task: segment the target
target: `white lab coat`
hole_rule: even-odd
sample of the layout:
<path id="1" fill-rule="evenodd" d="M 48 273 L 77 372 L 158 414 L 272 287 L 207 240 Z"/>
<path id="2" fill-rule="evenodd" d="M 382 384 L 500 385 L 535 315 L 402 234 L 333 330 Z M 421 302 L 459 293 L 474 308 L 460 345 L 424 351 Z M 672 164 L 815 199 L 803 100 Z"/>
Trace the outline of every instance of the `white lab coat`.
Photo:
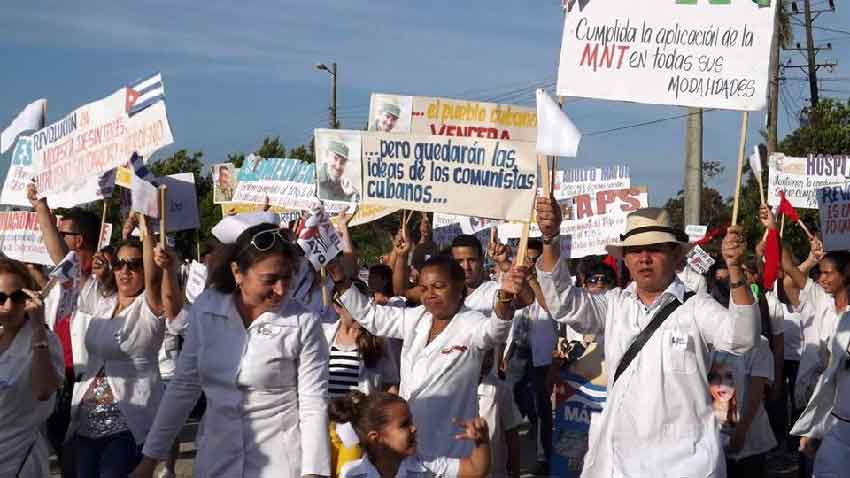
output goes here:
<path id="1" fill-rule="evenodd" d="M 640 477 L 725 477 L 725 467 L 714 416 L 709 399 L 707 376 L 713 350 L 721 350 L 740 355 L 750 350 L 758 338 L 760 326 L 757 305 L 741 306 L 730 304 L 728 311 L 707 294 L 697 294 L 674 312 L 653 335 L 615 385 L 613 372 L 608 375 L 608 400 L 600 418 L 598 433 L 593 433 L 582 473 L 583 478 Z M 560 261 L 552 272 L 538 271 L 538 279 L 553 318 L 584 334 L 604 334 L 605 358 L 612 372 L 632 342 L 663 306 L 674 300 L 682 301 L 687 289 L 677 277 L 653 305 L 644 306 L 636 295 L 634 282 L 626 289 L 615 289 L 596 296 L 573 286 L 567 265 Z"/>
<path id="2" fill-rule="evenodd" d="M 146 456 L 164 460 L 202 391 L 206 394 L 207 406 L 202 436 L 198 437 L 198 452 L 194 465 L 194 477 L 241 477 L 250 478 L 295 477 L 308 474 L 330 475 L 327 405 L 327 374 L 328 348 L 317 317 L 292 300 L 286 299 L 279 310 L 262 314 L 246 329 L 231 296 L 208 288 L 194 303 L 189 314 L 184 346 L 179 358 L 176 374 L 170 383 L 143 450 Z"/>
<path id="3" fill-rule="evenodd" d="M 376 305 L 352 286 L 339 299 L 355 320 L 374 335 L 402 339 L 400 395 L 408 401 L 417 428 L 418 452 L 427 458 L 444 457 L 461 458 L 468 456 L 472 449 L 471 443 L 452 439 L 457 430 L 452 419 L 468 420 L 478 416 L 477 391 L 483 354 L 504 341 L 510 329 L 511 321 L 500 319 L 493 314 L 489 318 L 464 306 L 451 320 L 444 330 L 429 344 L 428 339 L 433 317 L 423 306 L 407 308 Z"/>
<path id="4" fill-rule="evenodd" d="M 796 436 L 805 436 L 818 439 L 823 438 L 823 442 L 818 450 L 814 466 L 814 476 L 835 476 L 845 477 L 850 476 L 850 428 L 850 423 L 838 420 L 833 414 L 835 405 L 840 395 L 850 393 L 847 387 L 839 388 L 839 374 L 845 374 L 843 381 L 846 385 L 849 372 L 845 365 L 849 359 L 847 355 L 850 348 L 850 313 L 845 313 L 837 323 L 837 327 L 830 343 L 830 361 L 829 366 L 819 379 L 807 407 L 792 428 L 790 434 Z M 850 400 L 850 397 L 844 396 L 840 400 Z M 838 415 L 846 412 L 837 410 Z"/>
<path id="5" fill-rule="evenodd" d="M 14 477 L 19 469 L 21 478 L 36 477 L 46 477 L 49 473 L 48 459 L 50 452 L 44 436 L 40 431 L 47 419 L 54 409 L 55 394 L 45 401 L 37 401 L 33 395 L 31 378 L 33 321 L 28 319 L 18 332 L 7 350 L 0 355 L 0 445 L 0 477 Z M 64 379 L 64 366 L 61 344 L 53 333 L 49 331 L 48 336 L 50 357 L 56 376 L 60 381 Z"/>

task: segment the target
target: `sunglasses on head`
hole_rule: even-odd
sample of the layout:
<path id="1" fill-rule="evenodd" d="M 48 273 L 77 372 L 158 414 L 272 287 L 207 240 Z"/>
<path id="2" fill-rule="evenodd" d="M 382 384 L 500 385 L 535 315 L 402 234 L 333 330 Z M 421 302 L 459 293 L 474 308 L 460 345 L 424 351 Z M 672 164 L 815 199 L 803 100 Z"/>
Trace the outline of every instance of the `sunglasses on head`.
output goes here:
<path id="1" fill-rule="evenodd" d="M 106 259 L 102 257 L 95 257 L 93 260 L 93 265 L 99 267 L 105 267 L 107 268 L 111 266 L 110 262 Z"/>
<path id="2" fill-rule="evenodd" d="M 265 252 L 273 248 L 277 241 L 285 242 L 285 239 L 278 228 L 274 228 L 258 232 L 252 236 L 249 245 L 260 252 Z M 243 252 L 248 248 L 246 247 L 242 252 Z"/>
<path id="3" fill-rule="evenodd" d="M 6 305 L 7 299 L 11 299 L 14 304 L 24 304 L 29 297 L 23 290 L 17 290 L 9 294 L 2 292 L 0 292 L 0 305 Z"/>
<path id="4" fill-rule="evenodd" d="M 130 259 L 119 259 L 115 262 L 114 266 L 114 270 L 118 271 L 122 270 L 126 266 L 131 271 L 137 272 L 143 269 L 143 258 L 132 258 Z"/>

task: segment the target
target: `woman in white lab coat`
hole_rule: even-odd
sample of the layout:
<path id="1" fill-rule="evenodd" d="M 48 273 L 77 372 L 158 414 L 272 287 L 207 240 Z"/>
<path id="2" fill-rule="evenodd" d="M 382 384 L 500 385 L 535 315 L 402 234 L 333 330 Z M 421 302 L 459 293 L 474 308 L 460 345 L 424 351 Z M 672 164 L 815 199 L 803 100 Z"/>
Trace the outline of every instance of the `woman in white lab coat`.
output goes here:
<path id="1" fill-rule="evenodd" d="M 36 287 L 23 264 L 3 257 L 0 261 L 0 444 L 0 477 L 44 477 L 49 475 L 48 458 L 49 452 L 46 440 L 40 430 L 53 409 L 55 393 L 64 377 L 64 365 L 61 346 L 57 338 L 45 325 L 43 304 L 32 290 Z"/>
<path id="2" fill-rule="evenodd" d="M 418 428 L 419 453 L 426 457 L 464 458 L 471 453 L 470 444 L 449 439 L 456 431 L 454 420 L 469 420 L 478 416 L 477 393 L 482 356 L 493 347 L 504 342 L 510 329 L 515 308 L 524 306 L 530 301 L 524 293 L 519 297 L 520 292 L 524 291 L 526 270 L 514 267 L 503 279 L 494 314 L 489 318 L 464 306 L 465 276 L 463 269 L 451 257 L 437 256 L 427 260 L 420 272 L 419 284 L 423 287 L 422 305 L 415 308 L 403 308 L 377 305 L 351 284 L 338 267 L 330 267 L 329 272 L 336 284 L 337 301 L 366 329 L 375 335 L 402 339 L 400 395 L 408 401 Z"/>
<path id="3" fill-rule="evenodd" d="M 226 217 L 220 224 L 225 229 L 236 229 L 235 243 L 225 245 L 219 256 L 222 263 L 211 268 L 209 287 L 195 302 L 189 314 L 185 340 L 174 377 L 170 383 L 143 451 L 144 459 L 134 473 L 135 477 L 151 477 L 158 461 L 164 459 L 202 391 L 208 399 L 203 431 L 197 440 L 198 452 L 194 464 L 195 477 L 291 477 L 329 474 L 328 420 L 326 395 L 328 350 L 318 318 L 293 300 L 287 290 L 299 259 L 296 248 L 282 237 L 275 221 L 263 220 L 263 215 Z M 213 231 L 222 242 L 228 242 L 218 225 Z"/>

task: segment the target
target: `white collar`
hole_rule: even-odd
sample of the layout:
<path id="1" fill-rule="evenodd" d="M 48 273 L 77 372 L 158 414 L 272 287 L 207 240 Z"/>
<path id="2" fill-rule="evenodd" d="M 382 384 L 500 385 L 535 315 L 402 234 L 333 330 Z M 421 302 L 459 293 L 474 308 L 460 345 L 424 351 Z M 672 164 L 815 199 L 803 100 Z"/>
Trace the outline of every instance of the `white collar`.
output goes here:
<path id="1" fill-rule="evenodd" d="M 674 276 L 673 280 L 664 291 L 662 294 L 657 297 L 654 303 L 647 306 L 650 308 L 657 303 L 660 298 L 669 295 L 677 299 L 680 303 L 684 303 L 684 296 L 686 292 L 686 288 L 684 284 L 678 276 Z M 642 304 L 642 302 L 638 296 L 636 290 L 636 282 L 632 281 L 623 292 L 631 296 L 637 301 Z"/>

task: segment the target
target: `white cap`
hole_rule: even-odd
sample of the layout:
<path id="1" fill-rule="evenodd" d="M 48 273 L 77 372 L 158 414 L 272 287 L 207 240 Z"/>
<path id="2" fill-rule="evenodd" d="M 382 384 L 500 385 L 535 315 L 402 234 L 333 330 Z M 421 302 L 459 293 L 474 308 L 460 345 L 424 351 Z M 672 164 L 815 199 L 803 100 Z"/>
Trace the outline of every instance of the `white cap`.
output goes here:
<path id="1" fill-rule="evenodd" d="M 253 212 L 224 217 L 217 225 L 212 228 L 212 233 L 222 244 L 230 244 L 235 243 L 240 234 L 249 228 L 264 223 L 270 223 L 276 225 L 280 224 L 280 218 L 278 214 L 267 212 Z"/>

